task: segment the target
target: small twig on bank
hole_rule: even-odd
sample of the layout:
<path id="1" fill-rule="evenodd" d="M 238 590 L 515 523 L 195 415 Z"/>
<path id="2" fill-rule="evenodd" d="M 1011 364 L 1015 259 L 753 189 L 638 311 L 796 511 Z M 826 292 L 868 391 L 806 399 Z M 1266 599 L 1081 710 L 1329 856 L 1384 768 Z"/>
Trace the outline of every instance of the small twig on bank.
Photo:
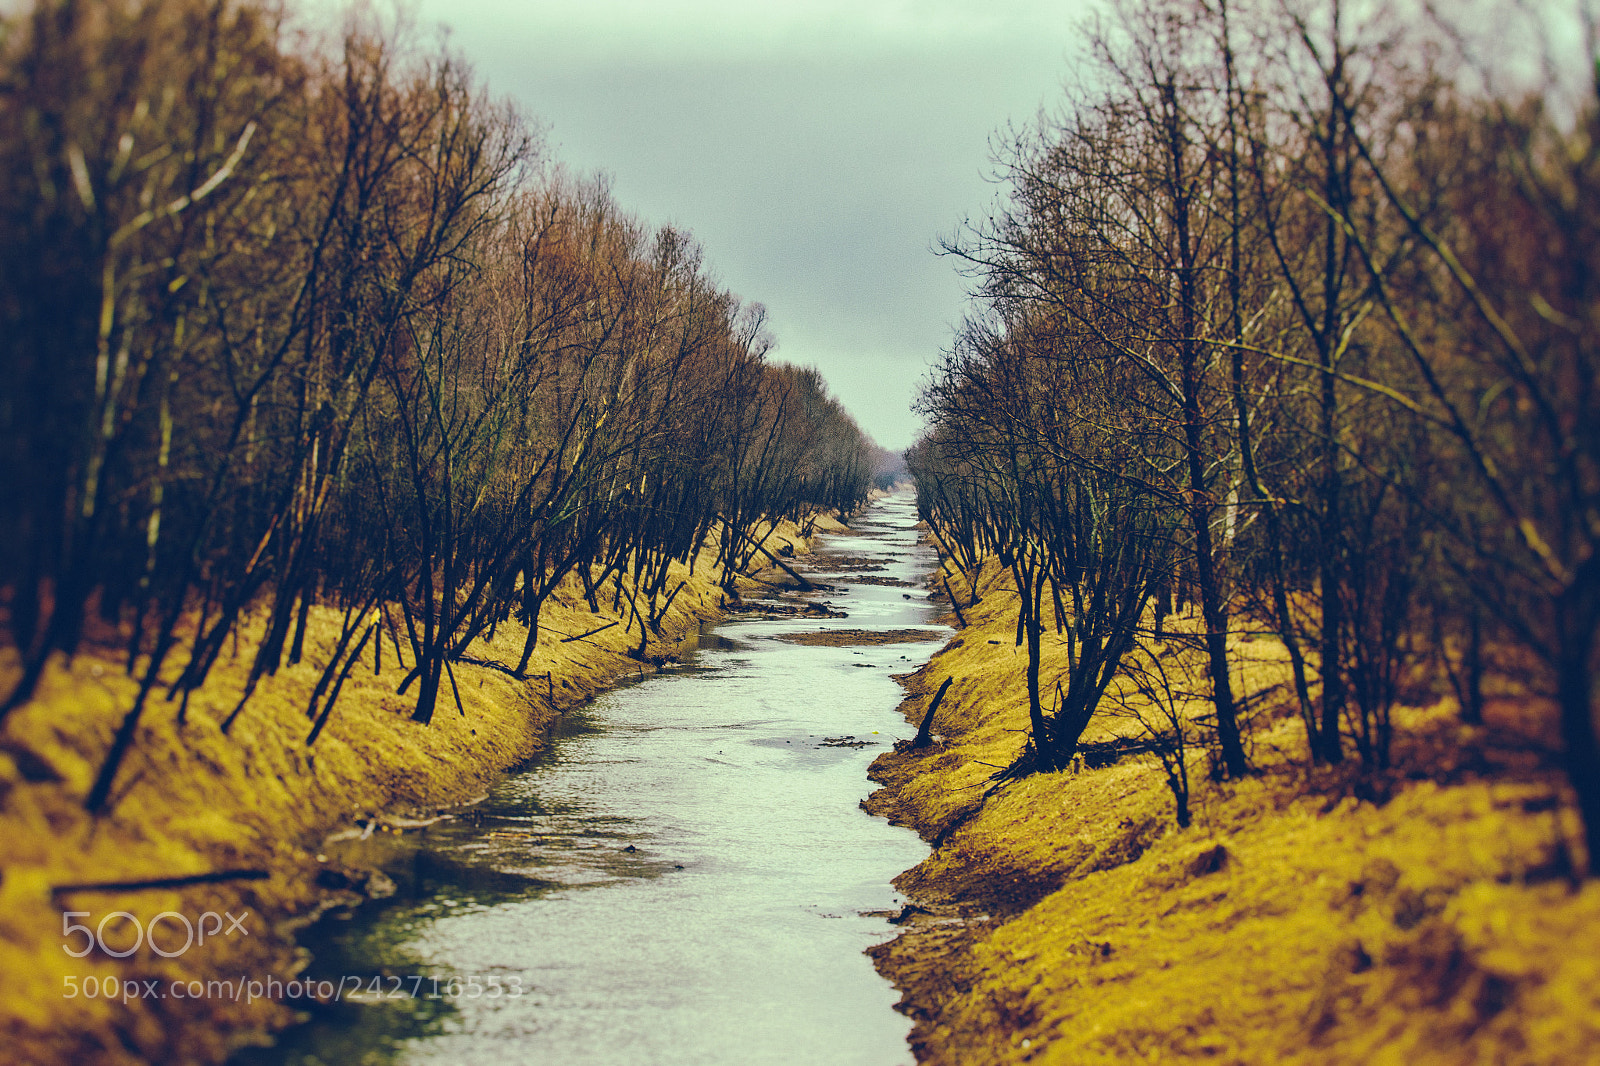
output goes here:
<path id="1" fill-rule="evenodd" d="M 614 621 L 593 629 L 581 634 L 561 638 L 560 643 L 569 643 L 589 637 L 613 627 L 622 624 L 618 621 Z"/>

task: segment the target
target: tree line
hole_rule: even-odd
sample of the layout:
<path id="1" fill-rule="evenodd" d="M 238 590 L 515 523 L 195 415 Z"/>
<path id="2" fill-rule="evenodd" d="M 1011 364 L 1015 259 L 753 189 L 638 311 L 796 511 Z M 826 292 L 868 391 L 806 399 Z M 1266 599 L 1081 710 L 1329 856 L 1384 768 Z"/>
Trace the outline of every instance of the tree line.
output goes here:
<path id="1" fill-rule="evenodd" d="M 672 598 L 667 567 L 715 543 L 728 583 L 758 550 L 758 523 L 858 505 L 874 473 L 872 447 L 815 372 L 772 362 L 763 309 L 720 286 L 688 232 L 647 226 L 618 206 L 603 179 L 574 179 L 550 159 L 528 119 L 489 94 L 458 55 L 420 42 L 403 22 L 356 12 L 327 40 L 297 27 L 277 6 L 248 0 L 38 0 L 0 18 L 0 497 L 0 638 L 21 663 L 0 716 L 28 701 L 51 657 L 76 653 L 90 630 L 117 633 L 138 689 L 87 801 L 100 811 L 153 692 L 178 702 L 178 716 L 253 611 L 267 619 L 229 729 L 261 679 L 304 657 L 311 606 L 338 607 L 344 623 L 307 712 L 324 723 L 343 678 L 371 639 L 408 646 L 415 719 L 427 723 L 471 641 L 514 616 L 529 629 L 519 674 L 540 637 L 540 606 L 573 574 L 597 612 L 601 585 L 614 578 L 644 644 Z"/>
<path id="2" fill-rule="evenodd" d="M 1010 570 L 1022 604 L 1017 642 L 1028 646 L 1031 738 L 1017 770 L 1063 768 L 1117 676 L 1150 681 L 1161 657 L 1145 653 L 1179 597 L 1198 607 L 1195 647 L 1215 773 L 1233 778 L 1251 772 L 1247 732 L 1256 693 L 1244 691 L 1230 635 L 1267 632 L 1283 643 L 1310 762 L 1388 768 L 1401 689 L 1420 670 L 1450 681 L 1467 722 L 1481 723 L 1486 648 L 1504 649 L 1558 707 L 1567 776 L 1584 824 L 1591 870 L 1600 858 L 1600 754 L 1594 710 L 1600 591 L 1600 58 L 1594 5 L 1542 10 L 1494 4 L 1453 24 L 1434 12 L 1326 0 L 1124 0 L 1087 28 L 1084 60 L 1062 106 L 1002 140 L 996 157 L 1005 197 L 940 245 L 974 278 L 973 308 L 919 400 L 930 427 L 908 455 L 923 509 L 959 567 L 993 554 Z M 1049 630 L 1068 653 L 1060 678 L 1040 678 L 1040 642 Z"/>

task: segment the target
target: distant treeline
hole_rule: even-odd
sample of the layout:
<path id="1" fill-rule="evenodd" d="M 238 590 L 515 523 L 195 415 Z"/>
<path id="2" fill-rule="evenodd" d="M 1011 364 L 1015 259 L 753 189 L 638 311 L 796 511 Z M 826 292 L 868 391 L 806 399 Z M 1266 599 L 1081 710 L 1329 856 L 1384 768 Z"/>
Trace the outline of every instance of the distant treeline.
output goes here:
<path id="1" fill-rule="evenodd" d="M 588 591 L 616 573 L 637 581 L 639 617 L 653 627 L 669 599 L 667 566 L 714 542 L 730 575 L 757 551 L 751 532 L 762 519 L 856 507 L 871 485 L 872 447 L 815 373 L 769 362 L 763 310 L 721 288 L 684 231 L 648 228 L 615 205 L 604 182 L 564 177 L 521 115 L 487 94 L 460 59 L 370 15 L 352 15 L 335 41 L 291 30 L 274 5 L 244 0 L 38 0 L 0 18 L 0 582 L 6 640 L 21 657 L 20 679 L 0 695 L 0 714 L 28 700 L 52 654 L 74 652 L 95 615 L 120 635 L 142 687 L 88 803 L 99 808 L 152 689 L 182 700 L 202 682 L 244 617 L 262 604 L 270 614 L 240 706 L 261 677 L 302 658 L 309 607 L 320 602 L 344 608 L 345 628 L 324 680 L 355 656 L 380 604 L 395 605 L 415 659 L 416 719 L 430 719 L 447 666 L 478 635 L 514 614 L 537 642 L 540 605 L 573 573 Z"/>
<path id="2" fill-rule="evenodd" d="M 872 450 L 872 479 L 874 487 L 883 490 L 888 490 L 897 483 L 907 480 L 909 476 L 904 454 L 873 445 Z"/>
<path id="3" fill-rule="evenodd" d="M 1374 772 L 1389 766 L 1394 709 L 1410 679 L 1426 675 L 1459 697 L 1464 720 L 1481 722 L 1488 651 L 1558 709 L 1568 774 L 1586 827 L 1591 870 L 1600 870 L 1600 759 L 1595 716 L 1600 597 L 1600 112 L 1594 5 L 1489 5 L 1455 26 L 1436 16 L 1340 0 L 1125 0 L 1089 29 L 1080 85 L 1052 115 L 1010 137 L 997 158 L 1009 198 L 943 244 L 975 280 L 974 309 L 920 400 L 931 427 L 909 455 L 921 502 L 959 566 L 998 555 L 1023 595 L 1018 641 L 1029 646 L 1032 738 L 1021 769 L 1064 767 L 1118 671 L 1160 662 L 1153 645 L 1177 596 L 1199 605 L 1195 651 L 1215 773 L 1234 778 L 1250 772 L 1248 729 L 1258 692 L 1244 692 L 1233 633 L 1270 631 L 1285 645 L 1309 761 L 1337 764 L 1352 750 Z M 1072 665 L 1059 678 L 1038 676 L 1043 632 L 1064 643 Z"/>

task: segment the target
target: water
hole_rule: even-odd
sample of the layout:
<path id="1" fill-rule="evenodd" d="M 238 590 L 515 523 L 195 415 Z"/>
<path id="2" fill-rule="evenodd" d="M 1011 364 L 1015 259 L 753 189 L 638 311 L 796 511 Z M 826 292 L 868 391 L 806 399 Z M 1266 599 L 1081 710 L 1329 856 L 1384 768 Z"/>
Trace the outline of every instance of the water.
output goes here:
<path id="1" fill-rule="evenodd" d="M 627 1064 L 893 1066 L 909 1062 L 906 1020 L 891 1009 L 897 996 L 861 952 L 894 932 L 884 915 L 900 906 L 889 879 L 927 854 L 915 835 L 859 811 L 871 758 L 909 730 L 895 709 L 901 694 L 891 676 L 924 662 L 934 642 L 832 647 L 791 644 L 781 635 L 830 629 L 926 628 L 938 634 L 919 580 L 937 561 L 916 539 L 912 501 L 896 496 L 877 504 L 854 523 L 862 535 L 833 537 L 800 564 L 836 589 L 810 594 L 848 613 L 848 617 L 725 622 L 704 636 L 684 668 L 613 691 L 568 718 L 548 752 L 461 817 L 355 856 L 384 866 L 401 888 L 395 897 L 319 923 L 304 940 L 317 956 L 311 974 L 382 993 L 327 1009 L 281 1037 L 278 1047 L 240 1054 L 242 1064 Z"/>

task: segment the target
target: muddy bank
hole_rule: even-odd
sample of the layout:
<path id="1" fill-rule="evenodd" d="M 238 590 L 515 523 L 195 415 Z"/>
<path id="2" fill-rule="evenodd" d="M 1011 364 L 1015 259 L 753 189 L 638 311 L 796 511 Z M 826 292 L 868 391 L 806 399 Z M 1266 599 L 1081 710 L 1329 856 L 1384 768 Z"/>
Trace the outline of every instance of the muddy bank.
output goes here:
<path id="1" fill-rule="evenodd" d="M 11 714 L 0 738 L 0 969 L 0 1042 L 10 1063 L 218 1062 L 241 1043 L 291 1020 L 271 985 L 291 981 L 305 965 L 292 941 L 295 928 L 321 907 L 384 887 L 361 872 L 319 862 L 319 843 L 331 832 L 402 832 L 480 794 L 499 773 L 536 753 L 554 716 L 622 678 L 657 669 L 728 605 L 706 557 L 684 580 L 642 662 L 628 655 L 639 643 L 638 622 L 591 614 L 578 587 L 560 591 L 541 613 L 542 638 L 523 681 L 492 664 L 517 661 L 527 631 L 512 624 L 470 649 L 475 663 L 460 663 L 429 727 L 410 721 L 411 700 L 394 694 L 407 669 L 390 644 L 379 663 L 370 654 L 348 680 L 327 727 L 310 748 L 305 710 L 318 678 L 322 646 L 337 637 L 337 614 L 314 616 L 305 661 L 264 680 L 227 736 L 218 725 L 233 709 L 251 658 L 249 629 L 191 700 L 181 722 L 178 705 L 154 699 L 116 787 L 114 810 L 97 821 L 83 814 L 83 798 L 133 691 L 114 641 L 90 647 L 68 666 L 53 664 L 33 701 Z M 793 527 L 783 527 L 769 543 L 808 549 Z M 766 586 L 741 577 L 741 590 L 754 597 Z M 612 620 L 622 624 L 570 640 Z"/>
<path id="2" fill-rule="evenodd" d="M 980 800 L 997 768 L 1011 763 L 1026 737 L 1025 651 L 1016 648 L 1010 581 L 991 564 L 971 587 L 951 578 L 968 624 L 926 667 L 905 677 L 907 722 L 918 723 L 939 683 L 955 678 L 933 722 L 934 745 L 885 753 L 874 764 L 870 810 L 917 829 L 936 850 L 895 882 L 913 901 L 898 919 L 906 933 L 872 952 L 878 966 L 902 991 L 918 1060 L 933 1064 L 1194 1061 L 1253 1063 L 1570 1063 L 1592 1061 L 1600 1040 L 1600 959 L 1589 948 L 1600 934 L 1600 886 L 1572 884 L 1566 841 L 1576 837 L 1555 763 L 1549 708 L 1507 682 L 1491 700 L 1485 729 L 1462 726 L 1453 701 L 1419 687 L 1415 706 L 1397 711 L 1396 768 L 1386 774 L 1362 774 L 1356 766 L 1312 774 L 1301 763 L 1304 735 L 1291 709 L 1264 698 L 1251 729 L 1257 775 L 1239 782 L 1210 782 L 1200 755 L 1192 766 L 1194 822 L 1179 830 L 1165 776 L 1151 754 L 1017 781 Z M 1241 640 L 1234 649 L 1246 688 L 1259 691 L 1285 674 L 1281 646 Z M 1085 740 L 1138 735 L 1136 722 L 1107 715 Z"/>

